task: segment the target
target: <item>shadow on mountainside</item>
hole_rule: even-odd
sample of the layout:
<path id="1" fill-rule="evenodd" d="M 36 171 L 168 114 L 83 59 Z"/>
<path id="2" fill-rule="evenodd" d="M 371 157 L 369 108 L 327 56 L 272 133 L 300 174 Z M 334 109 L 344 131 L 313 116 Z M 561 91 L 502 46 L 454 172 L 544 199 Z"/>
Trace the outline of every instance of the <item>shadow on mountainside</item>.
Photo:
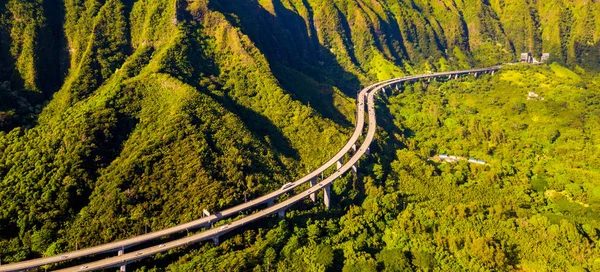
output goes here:
<path id="1" fill-rule="evenodd" d="M 23 37 L 23 39 L 33 39 L 36 45 L 34 48 L 29 48 L 17 41 L 12 40 L 10 27 L 6 25 L 0 25 L 0 101 L 0 131 L 8 131 L 16 127 L 32 127 L 37 125 L 37 118 L 45 102 L 50 99 L 55 92 L 59 90 L 64 81 L 69 60 L 69 54 L 66 48 L 67 42 L 62 24 L 65 19 L 64 5 L 60 5 L 57 0 L 52 1 L 43 1 L 42 10 L 45 20 L 43 26 L 36 30 L 35 36 Z M 25 81 L 21 72 L 17 70 L 19 54 L 32 54 L 34 58 L 32 64 L 36 78 L 34 83 L 36 90 L 25 88 Z M 5 0 L 0 6 L 0 13 L 8 18 L 14 17 L 7 7 Z M 13 24 L 20 22 L 13 20 Z M 26 69 L 26 72 L 32 73 Z"/>
<path id="2" fill-rule="evenodd" d="M 300 155 L 283 133 L 270 119 L 252 109 L 242 105 L 227 95 L 219 95 L 218 91 L 212 92 L 210 89 L 218 90 L 222 88 L 216 81 L 211 81 L 210 78 L 221 73 L 219 66 L 214 64 L 204 50 L 203 45 L 196 43 L 201 38 L 196 36 L 199 32 L 192 31 L 193 27 L 185 27 L 188 35 L 180 43 L 181 48 L 177 48 L 189 57 L 189 65 L 193 67 L 193 72 L 188 75 L 177 66 L 175 61 L 171 61 L 161 72 L 168 74 L 183 81 L 197 90 L 202 92 L 221 104 L 224 108 L 238 116 L 246 128 L 252 133 L 266 146 L 271 147 L 284 156 L 296 160 L 300 159 Z M 198 83 L 201 77 L 209 81 L 208 87 Z M 186 21 L 190 22 L 194 20 L 190 15 L 183 15 Z M 196 25 L 195 27 L 203 27 Z"/>
<path id="3" fill-rule="evenodd" d="M 212 9 L 222 12 L 231 23 L 241 29 L 243 33 L 247 35 L 266 57 L 268 61 L 273 74 L 284 89 L 291 93 L 295 99 L 313 108 L 323 116 L 345 126 L 351 126 L 350 122 L 336 106 L 334 86 L 347 95 L 354 96 L 361 83 L 356 76 L 346 71 L 337 61 L 334 55 L 326 48 L 319 43 L 310 8 L 305 2 L 309 15 L 308 23 L 297 13 L 287 8 L 278 0 L 273 1 L 274 12 L 272 13 L 256 2 L 236 0 L 217 0 L 210 3 Z"/>
<path id="4" fill-rule="evenodd" d="M 252 133 L 266 146 L 272 147 L 279 153 L 287 157 L 295 160 L 299 160 L 300 156 L 297 150 L 294 148 L 289 140 L 278 127 L 271 122 L 271 120 L 257 112 L 238 103 L 234 100 L 226 96 L 218 96 L 209 93 L 207 94 L 217 101 L 228 110 L 240 117 L 240 119 L 245 126 Z M 281 166 L 285 165 L 277 158 Z"/>

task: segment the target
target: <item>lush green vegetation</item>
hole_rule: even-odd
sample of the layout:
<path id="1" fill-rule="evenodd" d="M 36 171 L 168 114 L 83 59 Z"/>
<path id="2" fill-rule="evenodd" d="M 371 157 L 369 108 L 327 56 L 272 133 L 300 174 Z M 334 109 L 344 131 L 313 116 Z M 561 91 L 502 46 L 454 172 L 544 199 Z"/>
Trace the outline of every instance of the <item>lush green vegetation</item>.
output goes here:
<path id="1" fill-rule="evenodd" d="M 332 211 L 324 211 L 322 206 L 306 205 L 289 212 L 285 220 L 275 220 L 231 236 L 218 247 L 209 243 L 192 249 L 173 252 L 182 256 L 166 269 L 177 271 L 249 270 L 258 271 L 413 271 L 499 271 L 514 270 L 537 271 L 595 271 L 600 269 L 599 231 L 600 227 L 599 177 L 600 173 L 600 136 L 595 128 L 600 126 L 599 84 L 590 77 L 563 78 L 568 69 L 555 65 L 548 67 L 517 66 L 506 69 L 495 77 L 465 78 L 456 81 L 409 84 L 400 93 L 388 94 L 379 101 L 379 113 L 383 130 L 379 131 L 375 155 L 362 162 L 359 176 L 350 175 L 334 183 L 335 205 Z M 430 162 L 429 157 L 440 152 L 484 159 L 488 165 L 475 165 L 462 161 L 455 164 Z M 528 100 L 528 91 L 534 91 L 545 100 Z M 168 260 L 163 256 L 157 260 Z"/>
<path id="2" fill-rule="evenodd" d="M 589 78 L 599 67 L 600 5 L 592 1 L 460 1 L 190 0 L 96 0 L 32 1 L 0 0 L 0 253 L 3 262 L 12 262 L 93 245 L 163 228 L 199 217 L 202 209 L 219 210 L 278 188 L 328 160 L 344 143 L 353 126 L 355 90 L 371 82 L 407 74 L 490 65 L 515 59 L 521 51 L 550 52 L 556 64 L 536 70 L 518 66 L 492 79 L 431 84 L 425 94 L 420 87 L 408 87 L 403 95 L 388 98 L 389 108 L 380 106 L 381 126 L 378 155 L 363 163 L 360 177 L 349 176 L 335 183 L 336 206 L 330 213 L 309 204 L 289 213 L 287 221 L 266 221 L 254 229 L 232 235 L 222 246 L 203 245 L 157 257 L 158 261 L 138 264 L 178 270 L 335 270 L 474 269 L 566 269 L 572 266 L 596 270 L 597 213 L 600 197 L 595 181 L 598 177 L 597 90 L 599 78 Z M 425 159 L 437 152 L 477 157 L 491 163 L 485 167 L 429 164 Z M 527 90 L 539 93 L 545 100 L 524 101 Z M 529 249 L 524 241 L 539 241 L 543 236 L 545 244 Z"/>

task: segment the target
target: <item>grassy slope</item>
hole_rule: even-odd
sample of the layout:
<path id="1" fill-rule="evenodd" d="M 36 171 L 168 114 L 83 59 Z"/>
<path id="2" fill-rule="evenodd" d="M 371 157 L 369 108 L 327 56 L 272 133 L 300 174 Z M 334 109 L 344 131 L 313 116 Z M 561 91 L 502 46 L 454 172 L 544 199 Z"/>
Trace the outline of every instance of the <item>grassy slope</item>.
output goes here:
<path id="1" fill-rule="evenodd" d="M 0 81 L 11 81 L 10 99 L 24 99 L 41 108 L 43 104 L 25 94 L 37 91 L 49 96 L 61 85 L 35 121 L 9 123 L 4 129 L 26 123 L 27 127 L 0 133 L 0 207 L 0 249 L 8 262 L 139 234 L 146 227 L 157 229 L 197 217 L 201 208 L 218 209 L 257 195 L 305 173 L 330 157 L 346 138 L 354 116 L 352 96 L 361 84 L 409 73 L 491 64 L 511 59 L 523 48 L 548 50 L 567 64 L 593 67 L 598 39 L 597 3 L 555 1 L 562 13 L 556 14 L 552 5 L 492 2 L 488 5 L 469 1 L 376 1 L 262 0 L 257 2 L 239 1 L 176 1 L 170 1 L 68 0 L 58 12 L 36 0 L 28 4 L 13 0 L 0 4 L 1 64 Z M 24 102 L 24 116 L 39 113 Z M 102 233 L 97 239 L 88 239 L 90 233 Z M 530 18 L 525 8 L 536 10 Z M 522 20 L 510 20 L 517 12 Z M 344 192 L 345 185 L 338 186 L 338 193 Z M 4 98 L 7 88 L 0 88 Z"/>
<path id="2" fill-rule="evenodd" d="M 72 62 L 72 72 L 61 89 L 40 115 L 38 125 L 29 131 L 15 130 L 2 137 L 3 204 L 2 227 L 5 260 L 18 259 L 44 252 L 48 254 L 137 234 L 144 228 L 157 229 L 196 218 L 202 209 L 219 209 L 274 188 L 322 162 L 343 143 L 346 132 L 340 127 L 284 93 L 272 76 L 264 59 L 247 38 L 216 13 L 208 16 L 211 28 L 202 28 L 199 22 L 188 21 L 175 26 L 172 6 L 167 2 L 136 2 L 127 20 L 127 8 L 114 0 L 101 5 L 80 6 L 68 11 L 68 17 L 79 11 L 95 31 L 89 37 L 83 24 L 69 32 L 69 40 L 88 35 L 87 46 L 75 46 Z M 155 32 L 129 34 L 130 29 L 143 29 L 147 24 L 163 25 Z M 123 14 L 109 21 L 108 14 Z M 90 233 L 102 233 L 90 240 Z"/>
<path id="3" fill-rule="evenodd" d="M 159 259 L 145 266 L 176 271 L 204 270 L 305 271 L 339 270 L 348 271 L 415 271 L 426 270 L 459 271 L 511 271 L 598 270 L 600 254 L 597 248 L 600 210 L 598 200 L 598 132 L 593 128 L 599 126 L 597 101 L 598 85 L 590 78 L 558 78 L 571 71 L 557 65 L 549 67 L 532 67 L 520 66 L 509 68 L 493 77 L 432 84 L 427 91 L 418 85 L 407 87 L 402 94 L 383 99 L 379 112 L 381 130 L 373 150 L 379 150 L 361 165 L 364 175 L 339 179 L 335 185 L 336 202 L 332 210 L 326 212 L 317 207 L 290 210 L 285 221 L 264 222 L 245 232 L 231 234 L 218 248 L 210 243 L 176 252 L 176 259 Z M 427 161 L 428 157 L 439 152 L 474 157 L 486 160 L 489 165 L 440 164 Z M 546 100 L 527 100 L 527 93 L 533 89 Z M 172 264 L 164 268 L 159 260 L 169 260 Z"/>

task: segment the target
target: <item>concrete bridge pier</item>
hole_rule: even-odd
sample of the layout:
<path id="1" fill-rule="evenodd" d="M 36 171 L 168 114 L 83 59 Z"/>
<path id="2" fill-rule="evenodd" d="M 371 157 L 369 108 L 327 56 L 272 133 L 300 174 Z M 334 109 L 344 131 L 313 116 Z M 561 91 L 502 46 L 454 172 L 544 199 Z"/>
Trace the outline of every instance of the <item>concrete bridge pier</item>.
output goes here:
<path id="1" fill-rule="evenodd" d="M 330 207 L 331 195 L 331 184 L 327 184 L 329 185 L 324 186 L 323 190 L 324 192 L 324 203 L 327 209 L 331 208 Z"/>
<path id="2" fill-rule="evenodd" d="M 478 72 L 475 72 L 474 75 L 475 78 L 477 78 L 478 74 Z"/>
<path id="3" fill-rule="evenodd" d="M 355 145 L 354 143 L 352 147 L 353 153 L 356 153 L 357 149 L 356 143 Z"/>
<path id="4" fill-rule="evenodd" d="M 452 75 L 450 75 L 449 74 L 448 79 L 451 79 L 452 77 Z"/>
<path id="5" fill-rule="evenodd" d="M 370 155 L 370 147 L 367 147 L 366 151 L 365 152 L 366 155 Z"/>
<path id="6" fill-rule="evenodd" d="M 270 200 L 268 200 L 267 205 L 269 207 L 273 206 L 274 204 L 274 200 L 272 199 Z"/>
<path id="7" fill-rule="evenodd" d="M 458 79 L 459 75 L 457 73 L 454 77 L 454 79 Z"/>
<path id="8" fill-rule="evenodd" d="M 278 217 L 281 218 L 285 218 L 285 209 L 281 209 L 283 210 L 279 210 L 278 213 Z"/>
<path id="9" fill-rule="evenodd" d="M 316 201 L 316 193 L 312 193 L 311 195 L 310 193 L 310 198 L 314 204 Z M 309 181 L 311 187 L 315 186 L 317 182 L 316 183 L 316 178 L 314 178 Z"/>
<path id="10" fill-rule="evenodd" d="M 219 246 L 220 242 L 219 241 L 219 237 L 217 236 L 215 237 L 212 238 L 212 239 L 216 246 Z"/>
<path id="11" fill-rule="evenodd" d="M 120 268 L 120 270 L 118 271 L 122 272 L 126 272 L 126 265 L 121 265 Z M 124 248 L 120 249 L 118 252 L 118 256 L 120 256 L 124 254 Z"/>
<path id="12" fill-rule="evenodd" d="M 357 173 L 357 166 L 355 165 L 352 166 L 352 170 L 356 175 Z"/>
<path id="13" fill-rule="evenodd" d="M 337 161 L 337 170 L 339 170 L 342 166 L 342 159 L 341 159 Z"/>
<path id="14" fill-rule="evenodd" d="M 492 70 L 491 73 L 492 77 L 494 75 L 495 71 L 496 70 Z"/>

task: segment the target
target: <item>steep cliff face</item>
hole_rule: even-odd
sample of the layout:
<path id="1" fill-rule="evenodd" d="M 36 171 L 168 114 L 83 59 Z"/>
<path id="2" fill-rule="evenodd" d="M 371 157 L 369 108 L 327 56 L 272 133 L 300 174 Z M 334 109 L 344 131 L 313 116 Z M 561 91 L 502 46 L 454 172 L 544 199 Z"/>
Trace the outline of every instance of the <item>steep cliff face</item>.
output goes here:
<path id="1" fill-rule="evenodd" d="M 554 60 L 591 69 L 597 68 L 600 33 L 600 4 L 589 1 L 495 1 L 301 0 L 98 0 L 30 1 L 10 0 L 0 2 L 0 107 L 0 207 L 0 252 L 5 260 L 14 261 L 139 234 L 146 226 L 157 229 L 197 217 L 202 208 L 219 209 L 275 188 L 323 162 L 342 145 L 354 120 L 354 92 L 366 83 L 410 73 L 494 64 L 514 60 L 520 51 L 551 52 Z"/>

